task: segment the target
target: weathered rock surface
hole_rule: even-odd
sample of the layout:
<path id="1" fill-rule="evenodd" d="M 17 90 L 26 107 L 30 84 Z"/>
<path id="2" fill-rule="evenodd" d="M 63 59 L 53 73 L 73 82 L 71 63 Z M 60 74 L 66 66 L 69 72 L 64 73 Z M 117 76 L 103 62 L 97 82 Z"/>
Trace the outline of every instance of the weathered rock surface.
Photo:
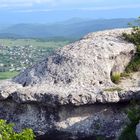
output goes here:
<path id="1" fill-rule="evenodd" d="M 140 122 L 136 127 L 136 135 L 138 139 L 139 140 L 140 140 Z"/>
<path id="2" fill-rule="evenodd" d="M 8 98 L 8 96 L 12 97 L 14 101 L 19 102 L 39 102 L 47 104 L 56 105 L 60 104 L 63 105 L 71 103 L 75 105 L 92 104 L 98 102 L 118 102 L 124 100 L 133 98 L 133 95 L 139 95 L 139 87 L 133 87 L 134 91 L 132 97 L 131 94 L 133 91 L 126 89 L 120 93 L 116 91 L 111 95 L 105 92 L 104 89 L 116 86 L 112 83 L 110 75 L 112 71 L 117 71 L 122 72 L 125 68 L 125 67 L 129 62 L 135 51 L 135 47 L 134 45 L 123 40 L 121 36 L 123 32 L 130 32 L 130 29 L 115 29 L 117 30 L 112 30 L 100 32 L 92 33 L 86 36 L 82 39 L 59 50 L 52 55 L 30 68 L 27 69 L 19 75 L 7 83 L 1 84 L 4 89 L 0 87 L 1 93 L 1 98 L 3 99 Z M 126 94 L 128 91 L 130 94 Z"/>
<path id="3" fill-rule="evenodd" d="M 124 126 L 127 119 L 126 115 L 122 111 L 128 106 L 120 102 L 130 101 L 132 99 L 140 99 L 140 89 L 139 85 L 131 87 L 131 85 L 125 88 L 125 84 L 120 84 L 121 90 L 115 90 L 111 93 L 109 88 L 116 88 L 116 85 L 111 80 L 111 72 L 123 72 L 125 68 L 131 59 L 135 52 L 136 46 L 123 40 L 122 33 L 125 32 L 130 33 L 132 29 L 116 29 L 114 30 L 109 30 L 95 33 L 91 33 L 83 38 L 81 40 L 66 46 L 32 67 L 27 69 L 16 77 L 8 81 L 3 81 L 0 85 L 0 117 L 16 123 L 16 129 L 21 130 L 22 128 L 29 127 L 33 128 L 38 135 L 43 135 L 54 131 L 55 130 L 69 133 L 72 139 L 79 137 L 84 137 L 92 135 L 102 135 L 112 139 L 118 136 Z"/>
<path id="4" fill-rule="evenodd" d="M 127 121 L 127 117 L 123 111 L 123 109 L 127 107 L 127 106 L 123 104 L 111 105 L 97 105 L 81 106 L 77 107 L 71 106 L 61 106 L 57 108 L 52 108 L 44 106 L 37 104 L 19 104 L 9 100 L 5 101 L 1 101 L 0 104 L 0 117 L 1 119 L 5 119 L 11 122 L 15 122 L 16 124 L 15 130 L 19 131 L 23 128 L 30 127 L 28 128 L 33 128 L 33 129 L 37 134 L 38 135 L 44 135 L 46 132 L 46 135 L 52 132 L 53 134 L 51 138 L 49 139 L 55 139 L 54 134 L 55 130 L 59 131 L 60 132 L 64 132 L 67 134 L 72 134 L 68 136 L 70 137 L 65 137 L 65 139 L 60 138 L 60 139 L 65 140 L 71 138 L 75 139 L 82 138 L 93 135 L 102 135 L 113 139 L 118 136 L 121 130 L 125 125 Z M 56 136 L 56 140 L 57 138 L 59 136 Z"/>

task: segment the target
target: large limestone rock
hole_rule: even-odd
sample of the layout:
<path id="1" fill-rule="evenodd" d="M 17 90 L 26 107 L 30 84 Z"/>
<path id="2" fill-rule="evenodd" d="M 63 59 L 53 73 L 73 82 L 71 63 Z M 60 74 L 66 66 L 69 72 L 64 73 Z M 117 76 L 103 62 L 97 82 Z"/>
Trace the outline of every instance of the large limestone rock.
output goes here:
<path id="1" fill-rule="evenodd" d="M 35 65 L 27 69 L 16 77 L 8 81 L 3 81 L 0 85 L 0 117 L 16 123 L 16 129 L 19 130 L 26 127 L 31 127 L 39 135 L 48 134 L 55 131 L 64 132 L 68 134 L 68 137 L 74 139 L 78 137 L 84 137 L 92 135 L 102 135 L 113 139 L 119 135 L 127 120 L 127 116 L 123 113 L 123 109 L 128 105 L 120 103 L 136 98 L 140 98 L 140 87 L 138 86 L 133 87 L 123 86 L 123 90 L 115 90 L 111 93 L 108 89 L 117 87 L 111 80 L 111 72 L 123 72 L 135 52 L 136 46 L 123 40 L 122 33 L 125 32 L 130 33 L 132 29 L 117 29 L 113 30 L 109 30 L 95 33 L 91 33 L 80 40 L 64 47 Z"/>
<path id="2" fill-rule="evenodd" d="M 60 104 L 63 105 L 71 103 L 75 105 L 92 104 L 98 102 L 118 102 L 121 100 L 126 100 L 123 96 L 127 96 L 127 90 L 120 93 L 115 92 L 111 95 L 104 92 L 104 88 L 105 89 L 116 86 L 112 83 L 110 74 L 114 71 L 122 72 L 126 66 L 129 62 L 135 51 L 135 46 L 132 44 L 125 41 L 122 37 L 122 32 L 130 32 L 130 29 L 115 29 L 117 30 L 112 30 L 100 32 L 92 33 L 86 36 L 82 39 L 59 50 L 52 55 L 35 65 L 27 69 L 16 77 L 7 83 L 5 87 L 5 83 L 0 86 L 5 88 L 2 88 L 1 98 L 8 98 L 8 96 L 12 96 L 13 100 L 17 102 L 39 102 L 47 104 L 56 105 Z M 131 98 L 132 91 L 129 91 L 129 97 L 126 98 Z M 139 91 L 138 88 L 133 90 Z M 50 101 L 48 101 L 48 95 Z"/>

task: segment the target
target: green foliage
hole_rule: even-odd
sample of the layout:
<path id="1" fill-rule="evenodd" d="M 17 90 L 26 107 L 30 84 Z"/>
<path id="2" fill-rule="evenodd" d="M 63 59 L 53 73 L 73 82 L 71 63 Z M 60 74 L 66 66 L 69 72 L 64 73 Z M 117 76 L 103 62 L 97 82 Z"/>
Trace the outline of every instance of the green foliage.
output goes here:
<path id="1" fill-rule="evenodd" d="M 131 74 L 126 72 L 122 72 L 124 73 L 121 73 L 121 77 L 130 77 Z"/>
<path id="2" fill-rule="evenodd" d="M 113 83 L 118 84 L 120 82 L 121 74 L 118 72 L 113 72 L 111 75 L 111 79 Z"/>
<path id="3" fill-rule="evenodd" d="M 123 37 L 126 38 L 124 39 L 130 42 L 135 44 L 137 46 L 136 53 L 126 68 L 126 73 L 128 73 L 135 72 L 140 70 L 140 16 L 136 22 L 138 24 L 135 26 L 134 27 L 131 23 L 130 25 L 133 29 L 132 28 L 132 32 L 131 34 L 123 33 Z"/>
<path id="4" fill-rule="evenodd" d="M 140 109 L 139 105 L 132 105 L 132 107 L 127 111 L 127 115 L 130 121 L 130 124 L 129 122 L 123 131 L 119 139 L 120 140 L 137 140 L 136 133 L 135 135 L 136 126 L 139 122 L 140 118 Z"/>
<path id="5" fill-rule="evenodd" d="M 104 140 L 106 139 L 102 136 L 98 136 L 97 135 L 96 140 Z"/>
<path id="6" fill-rule="evenodd" d="M 126 70 L 126 73 L 136 72 L 140 70 L 140 55 L 138 55 L 136 54 L 132 60 L 130 62 L 126 68 L 125 72 Z"/>
<path id="7" fill-rule="evenodd" d="M 135 129 L 136 127 L 132 124 L 131 124 L 127 125 L 127 126 L 124 130 L 119 139 L 120 140 L 137 140 L 137 138 L 135 134 Z"/>
<path id="8" fill-rule="evenodd" d="M 30 129 L 25 129 L 20 133 L 16 133 L 13 128 L 14 126 L 14 124 L 9 124 L 4 120 L 0 120 L 0 140 L 34 140 L 35 136 L 32 130 Z"/>

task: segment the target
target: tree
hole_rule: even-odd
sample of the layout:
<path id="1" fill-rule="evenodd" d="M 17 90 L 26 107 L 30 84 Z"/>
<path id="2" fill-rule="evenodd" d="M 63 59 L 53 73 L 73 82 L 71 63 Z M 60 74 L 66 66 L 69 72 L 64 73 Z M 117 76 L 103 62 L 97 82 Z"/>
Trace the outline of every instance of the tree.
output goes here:
<path id="1" fill-rule="evenodd" d="M 13 128 L 14 126 L 14 124 L 9 123 L 9 124 L 4 120 L 0 120 L 0 140 L 34 140 L 35 138 L 35 136 L 32 130 L 33 129 L 25 129 L 21 132 L 20 133 L 16 133 Z"/>

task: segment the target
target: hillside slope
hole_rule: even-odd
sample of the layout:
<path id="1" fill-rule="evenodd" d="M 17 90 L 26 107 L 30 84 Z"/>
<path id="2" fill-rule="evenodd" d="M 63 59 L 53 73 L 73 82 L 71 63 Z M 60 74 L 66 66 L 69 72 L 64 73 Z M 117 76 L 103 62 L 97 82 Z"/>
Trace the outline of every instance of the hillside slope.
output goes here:
<path id="1" fill-rule="evenodd" d="M 129 22 L 131 23 L 135 20 L 133 19 L 112 19 L 86 20 L 71 19 L 71 20 L 66 21 L 58 23 L 50 24 L 17 24 L 0 30 L 0 37 L 4 37 L 5 38 L 7 34 L 7 37 L 13 37 L 17 38 L 19 35 L 19 38 L 58 38 L 63 37 L 61 38 L 72 39 L 78 39 L 90 32 L 97 31 L 99 31 L 107 29 L 122 28 L 127 27 L 127 26 Z"/>

